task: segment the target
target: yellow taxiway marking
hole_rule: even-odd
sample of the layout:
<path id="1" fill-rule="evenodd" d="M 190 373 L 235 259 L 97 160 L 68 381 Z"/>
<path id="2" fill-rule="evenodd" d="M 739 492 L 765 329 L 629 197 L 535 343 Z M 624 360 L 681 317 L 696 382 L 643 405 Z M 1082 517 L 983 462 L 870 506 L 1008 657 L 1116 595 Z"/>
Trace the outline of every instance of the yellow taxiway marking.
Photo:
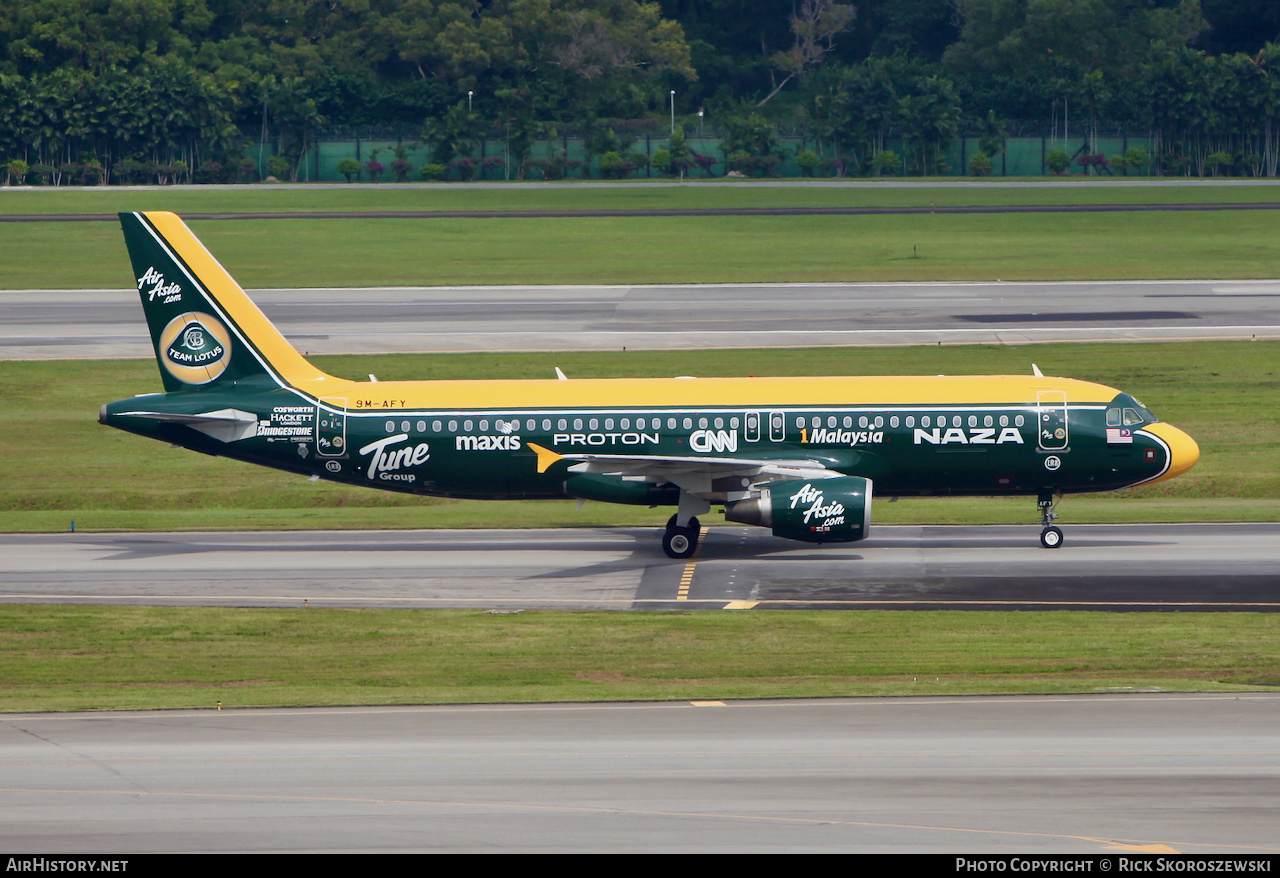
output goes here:
<path id="1" fill-rule="evenodd" d="M 725 702 L 721 701 L 691 701 L 690 704 L 696 707 L 723 707 L 727 706 Z"/>
<path id="2" fill-rule="evenodd" d="M 1130 845 L 1115 843 L 1108 846 L 1106 850 L 1114 850 L 1127 852 L 1148 853 L 1173 854 L 1181 854 L 1183 852 L 1163 844 L 1135 845 Z"/>
<path id="3" fill-rule="evenodd" d="M 745 600 L 733 600 L 724 605 L 723 609 L 729 610 L 754 609 L 761 601 Z"/>
<path id="4" fill-rule="evenodd" d="M 677 601 L 689 601 L 689 591 L 697 563 L 695 559 L 701 547 L 703 538 L 708 534 L 710 528 L 703 526 L 700 531 L 699 543 L 687 564 L 682 574 L 676 598 Z"/>

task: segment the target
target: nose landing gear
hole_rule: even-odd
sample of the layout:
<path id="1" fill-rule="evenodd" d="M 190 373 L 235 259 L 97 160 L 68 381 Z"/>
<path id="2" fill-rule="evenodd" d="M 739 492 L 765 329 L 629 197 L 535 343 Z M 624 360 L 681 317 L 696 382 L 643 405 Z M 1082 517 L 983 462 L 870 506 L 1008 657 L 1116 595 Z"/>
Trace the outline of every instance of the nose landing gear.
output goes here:
<path id="1" fill-rule="evenodd" d="M 1055 498 L 1051 495 L 1041 495 L 1038 499 L 1041 521 L 1043 527 L 1040 537 L 1041 545 L 1046 548 L 1055 549 L 1061 546 L 1064 538 L 1062 530 L 1051 523 L 1060 517 L 1053 511 L 1056 506 Z"/>

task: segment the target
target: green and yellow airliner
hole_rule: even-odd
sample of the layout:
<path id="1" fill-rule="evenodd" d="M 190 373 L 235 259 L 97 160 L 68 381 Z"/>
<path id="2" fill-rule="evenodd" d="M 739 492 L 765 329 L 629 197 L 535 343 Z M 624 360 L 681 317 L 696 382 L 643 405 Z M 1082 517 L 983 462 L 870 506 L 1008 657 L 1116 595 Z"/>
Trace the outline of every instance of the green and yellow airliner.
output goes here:
<path id="1" fill-rule="evenodd" d="M 416 494 L 472 498 L 575 498 L 675 508 L 661 542 L 668 557 L 692 556 L 702 530 L 697 517 L 720 505 L 728 521 L 769 527 L 776 536 L 817 543 L 860 541 L 869 531 L 873 489 L 882 496 L 1021 495 L 1038 498 L 1044 547 L 1062 545 L 1053 505 L 1062 494 L 1112 490 L 1172 478 L 1191 468 L 1200 456 L 1196 442 L 1126 393 L 1099 384 L 1035 374 L 1029 376 L 579 379 L 354 382 L 321 372 L 293 348 L 176 215 L 163 212 L 122 213 L 120 217 L 165 391 L 104 404 L 100 423 L 194 450 L 337 482 Z"/>

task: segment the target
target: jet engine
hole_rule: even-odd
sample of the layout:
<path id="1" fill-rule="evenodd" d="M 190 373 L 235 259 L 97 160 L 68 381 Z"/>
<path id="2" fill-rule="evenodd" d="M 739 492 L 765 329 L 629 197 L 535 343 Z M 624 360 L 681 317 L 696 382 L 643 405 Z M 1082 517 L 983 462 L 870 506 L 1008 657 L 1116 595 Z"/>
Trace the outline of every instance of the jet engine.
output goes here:
<path id="1" fill-rule="evenodd" d="M 866 478 L 847 476 L 824 479 L 774 481 L 756 486 L 754 495 L 725 505 L 726 520 L 771 528 L 775 536 L 816 543 L 857 541 L 866 537 L 869 531 L 872 501 L 872 482 Z"/>

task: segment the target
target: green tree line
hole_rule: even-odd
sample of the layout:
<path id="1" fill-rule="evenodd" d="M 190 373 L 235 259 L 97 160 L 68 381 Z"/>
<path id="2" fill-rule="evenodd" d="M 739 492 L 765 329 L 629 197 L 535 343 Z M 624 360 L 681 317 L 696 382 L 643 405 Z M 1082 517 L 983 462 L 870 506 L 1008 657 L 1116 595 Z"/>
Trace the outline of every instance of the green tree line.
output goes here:
<path id="1" fill-rule="evenodd" d="M 1280 5 L 1269 0 L 669 0 L 651 4 L 632 0 L 8 0 L 0 5 L 0 158 L 9 182 L 74 182 L 250 179 L 256 170 L 249 144 L 269 143 L 279 175 L 297 178 L 299 162 L 319 136 L 340 130 L 375 132 L 431 145 L 431 168 L 468 167 L 481 140 L 503 140 L 510 169 L 518 175 L 530 166 L 533 142 L 570 131 L 585 139 L 588 169 L 614 177 L 635 169 L 637 133 L 681 131 L 658 155 L 665 173 L 686 174 L 709 160 L 690 151 L 682 135 L 704 124 L 717 134 L 730 164 L 749 173 L 770 173 L 780 159 L 779 131 L 809 139 L 795 161 L 810 170 L 821 156 L 838 173 L 871 173 L 899 166 L 920 174 L 945 173 L 943 154 L 961 133 L 980 134 L 989 160 L 1007 134 L 1061 134 L 1071 159 L 1089 155 L 1101 132 L 1125 130 L 1149 136 L 1161 172 L 1275 175 L 1280 151 Z M 905 155 L 886 157 L 890 137 Z"/>

